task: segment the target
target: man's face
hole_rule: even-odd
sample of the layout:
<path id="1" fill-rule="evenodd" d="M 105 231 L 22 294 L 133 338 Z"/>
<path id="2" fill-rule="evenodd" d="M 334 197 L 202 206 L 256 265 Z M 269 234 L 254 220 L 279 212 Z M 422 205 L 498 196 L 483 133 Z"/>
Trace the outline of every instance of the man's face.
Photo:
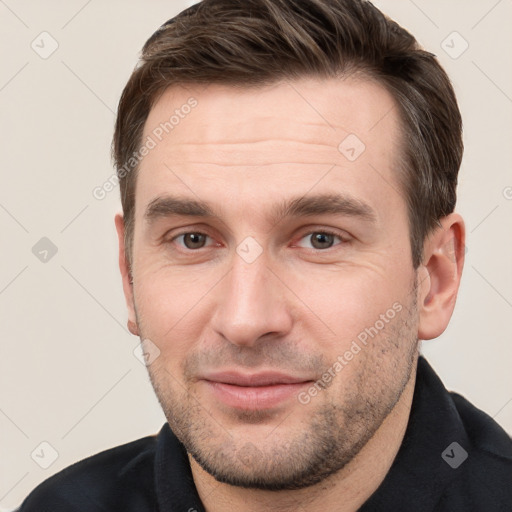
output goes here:
<path id="1" fill-rule="evenodd" d="M 134 308 L 140 335 L 158 347 L 160 354 L 148 367 L 152 383 L 171 427 L 197 462 L 220 481 L 251 487 L 281 489 L 303 487 L 317 482 L 348 464 L 374 434 L 401 396 L 417 357 L 416 273 L 412 266 L 406 205 L 398 183 L 399 123 L 392 97 L 381 87 L 368 81 L 307 79 L 254 90 L 217 86 L 168 89 L 153 107 L 146 122 L 143 141 L 149 136 L 158 143 L 141 162 L 137 185 L 133 252 Z M 158 142 L 159 127 L 179 109 L 179 122 Z M 205 203 L 210 211 L 201 212 L 179 201 Z M 192 95 L 198 101 L 194 109 L 181 108 Z"/>

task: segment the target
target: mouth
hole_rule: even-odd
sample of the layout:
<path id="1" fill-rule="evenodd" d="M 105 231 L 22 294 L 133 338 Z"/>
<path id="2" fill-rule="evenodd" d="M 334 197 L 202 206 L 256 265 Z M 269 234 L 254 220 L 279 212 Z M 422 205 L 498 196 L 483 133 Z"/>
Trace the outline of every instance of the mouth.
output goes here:
<path id="1" fill-rule="evenodd" d="M 223 372 L 204 376 L 201 380 L 206 384 L 208 392 L 217 400 L 228 407 L 247 410 L 271 409 L 294 397 L 305 387 L 310 385 L 313 381 L 306 378 L 300 378 L 280 373 L 270 372 L 255 374 L 244 374 L 236 372 Z"/>

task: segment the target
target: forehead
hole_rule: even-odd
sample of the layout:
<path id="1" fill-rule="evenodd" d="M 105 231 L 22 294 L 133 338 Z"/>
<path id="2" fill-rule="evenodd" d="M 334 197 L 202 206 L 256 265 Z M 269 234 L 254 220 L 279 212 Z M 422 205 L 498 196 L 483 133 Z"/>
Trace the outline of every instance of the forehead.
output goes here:
<path id="1" fill-rule="evenodd" d="M 293 81 L 281 81 L 275 84 L 258 87 L 247 87 L 212 84 L 206 86 L 192 84 L 168 87 L 154 104 L 144 125 L 144 136 L 150 135 L 170 121 L 169 132 L 162 134 L 168 144 L 190 142 L 193 130 L 193 137 L 203 142 L 214 142 L 244 140 L 245 135 L 252 135 L 255 129 L 262 128 L 269 130 L 275 128 L 291 132 L 299 139 L 316 133 L 335 142 L 344 134 L 357 133 L 370 145 L 381 132 L 393 136 L 388 130 L 398 124 L 394 100 L 384 87 L 369 78 L 360 75 L 346 78 L 305 78 Z M 313 129 L 304 132 L 296 125 L 307 125 Z M 196 106 L 189 108 L 192 98 L 197 102 Z"/>
<path id="2" fill-rule="evenodd" d="M 153 106 L 144 127 L 143 142 L 151 141 L 151 148 L 141 161 L 137 187 L 137 204 L 144 206 L 163 193 L 180 193 L 222 203 L 235 191 L 240 200 L 252 198 L 261 205 L 272 197 L 278 200 L 290 195 L 305 193 L 313 186 L 316 192 L 331 191 L 333 187 L 345 189 L 358 188 L 359 196 L 372 195 L 377 203 L 386 199 L 381 195 L 399 191 L 396 169 L 399 140 L 399 120 L 394 98 L 380 85 L 367 79 L 366 78 L 326 79 L 311 78 L 280 82 L 265 87 L 249 88 L 212 84 L 207 86 L 195 84 L 168 87 Z"/>

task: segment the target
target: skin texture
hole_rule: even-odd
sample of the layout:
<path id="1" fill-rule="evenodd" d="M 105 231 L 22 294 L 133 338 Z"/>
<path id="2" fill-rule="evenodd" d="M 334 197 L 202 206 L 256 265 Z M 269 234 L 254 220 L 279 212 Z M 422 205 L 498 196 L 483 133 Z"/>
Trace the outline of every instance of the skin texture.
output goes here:
<path id="1" fill-rule="evenodd" d="M 121 269 L 131 331 L 161 351 L 147 369 L 169 424 L 189 452 L 194 479 L 207 510 L 320 510 L 356 510 L 381 483 L 400 446 L 410 411 L 420 339 L 430 339 L 442 333 L 452 314 L 463 264 L 464 223 L 458 214 L 448 215 L 425 242 L 424 263 L 416 270 L 412 265 L 406 204 L 398 184 L 396 164 L 400 141 L 400 124 L 393 99 L 380 85 L 358 78 L 320 80 L 311 78 L 254 89 L 236 89 L 218 85 L 169 88 L 153 106 L 145 126 L 144 139 L 192 96 L 199 102 L 142 160 L 137 183 L 131 284 L 124 254 L 123 216 L 117 215 Z M 246 375 L 276 370 L 304 382 L 286 398 L 268 407 L 231 406 L 218 397 L 205 377 L 219 371 L 234 371 Z M 274 212 L 284 201 L 324 194 L 342 194 L 347 202 L 343 212 L 275 218 Z M 169 196 L 209 203 L 214 216 L 163 215 L 164 208 L 147 210 L 156 200 Z M 352 133 L 366 146 L 353 162 L 337 148 Z M 326 385 L 315 393 L 310 388 L 323 379 Z M 317 235 L 327 229 L 335 235 Z"/>

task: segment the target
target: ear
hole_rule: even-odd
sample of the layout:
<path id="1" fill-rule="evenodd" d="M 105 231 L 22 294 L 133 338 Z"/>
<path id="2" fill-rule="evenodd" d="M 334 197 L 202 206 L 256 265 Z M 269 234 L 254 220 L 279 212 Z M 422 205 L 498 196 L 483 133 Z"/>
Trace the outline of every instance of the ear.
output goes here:
<path id="1" fill-rule="evenodd" d="M 118 237 L 119 249 L 119 266 L 122 278 L 123 289 L 126 301 L 128 313 L 128 320 L 127 325 L 130 332 L 135 335 L 139 335 L 138 326 L 137 327 L 133 291 L 133 286 L 130 267 L 125 254 L 125 229 L 123 215 L 119 213 L 115 217 L 115 223 Z"/>
<path id="2" fill-rule="evenodd" d="M 423 262 L 418 272 L 419 280 L 419 295 L 418 299 L 419 319 L 419 325 L 418 338 L 424 340 L 436 338 L 445 330 L 453 313 L 462 273 L 465 255 L 465 226 L 462 217 L 455 212 L 440 220 L 441 226 L 435 229 L 426 239 L 424 245 Z"/>

